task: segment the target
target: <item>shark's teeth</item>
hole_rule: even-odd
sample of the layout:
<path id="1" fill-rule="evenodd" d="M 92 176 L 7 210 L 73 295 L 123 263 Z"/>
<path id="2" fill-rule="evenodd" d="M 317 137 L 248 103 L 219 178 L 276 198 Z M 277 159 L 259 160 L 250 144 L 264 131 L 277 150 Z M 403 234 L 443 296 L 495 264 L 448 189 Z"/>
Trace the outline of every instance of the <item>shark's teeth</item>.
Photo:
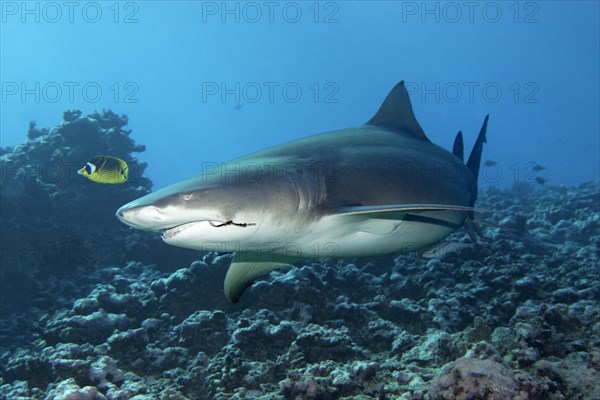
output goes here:
<path id="1" fill-rule="evenodd" d="M 190 227 L 199 223 L 199 221 L 193 221 L 195 222 L 191 222 L 183 224 L 170 228 L 163 230 L 162 233 L 161 237 L 163 240 L 166 239 L 170 239 L 176 236 L 176 235 Z"/>

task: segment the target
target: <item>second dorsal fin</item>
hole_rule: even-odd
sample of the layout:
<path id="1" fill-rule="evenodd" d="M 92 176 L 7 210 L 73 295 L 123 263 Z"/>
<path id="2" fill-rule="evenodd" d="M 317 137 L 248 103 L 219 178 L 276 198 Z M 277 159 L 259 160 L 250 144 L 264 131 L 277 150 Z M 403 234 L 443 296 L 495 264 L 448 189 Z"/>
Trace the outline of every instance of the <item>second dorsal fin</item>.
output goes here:
<path id="1" fill-rule="evenodd" d="M 385 99 L 378 111 L 368 122 L 367 124 L 379 126 L 390 129 L 398 130 L 415 137 L 424 140 L 429 141 L 415 117 L 410 100 L 409 95 L 406 89 L 403 80 L 392 89 Z"/>
<path id="2" fill-rule="evenodd" d="M 453 154 L 457 157 L 462 161 L 464 161 L 464 148 L 462 132 L 460 131 L 459 131 L 456 136 L 453 147 Z"/>

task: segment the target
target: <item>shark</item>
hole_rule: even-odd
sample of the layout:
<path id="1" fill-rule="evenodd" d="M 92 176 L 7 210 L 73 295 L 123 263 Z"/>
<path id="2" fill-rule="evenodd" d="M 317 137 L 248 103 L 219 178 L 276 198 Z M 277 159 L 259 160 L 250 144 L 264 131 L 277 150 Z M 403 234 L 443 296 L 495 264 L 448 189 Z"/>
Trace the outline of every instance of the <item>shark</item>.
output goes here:
<path id="1" fill-rule="evenodd" d="M 252 283 L 276 269 L 311 259 L 336 259 L 386 255 L 420 250 L 438 242 L 463 225 L 472 238 L 479 232 L 474 215 L 478 189 L 477 180 L 489 114 L 485 118 L 470 155 L 465 163 L 463 137 L 459 130 L 451 152 L 430 141 L 415 117 L 407 89 L 402 81 L 393 87 L 374 116 L 367 123 L 354 127 L 312 135 L 218 164 L 214 163 L 195 176 L 146 195 L 119 208 L 115 214 L 122 222 L 136 229 L 160 233 L 164 243 L 185 248 L 235 254 L 225 276 L 224 292 L 229 302 L 236 303 Z"/>

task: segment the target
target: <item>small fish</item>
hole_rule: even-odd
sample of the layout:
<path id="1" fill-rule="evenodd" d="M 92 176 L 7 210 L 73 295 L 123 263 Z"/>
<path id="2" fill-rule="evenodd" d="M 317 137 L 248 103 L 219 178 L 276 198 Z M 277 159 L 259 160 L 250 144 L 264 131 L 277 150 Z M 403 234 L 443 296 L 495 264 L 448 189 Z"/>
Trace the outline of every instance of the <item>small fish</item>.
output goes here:
<path id="1" fill-rule="evenodd" d="M 435 258 L 438 259 L 442 259 L 447 255 L 451 253 L 460 253 L 462 250 L 473 247 L 473 244 L 468 243 L 454 242 L 449 242 L 441 241 L 430 246 L 426 248 L 424 252 L 420 255 L 424 258 L 429 259 Z"/>
<path id="2" fill-rule="evenodd" d="M 546 183 L 546 178 L 540 177 L 536 177 L 535 179 L 538 184 L 542 185 Z"/>
<path id="3" fill-rule="evenodd" d="M 534 171 L 540 171 L 546 169 L 546 167 L 545 167 L 537 164 L 532 167 L 533 172 Z"/>
<path id="4" fill-rule="evenodd" d="M 486 167 L 490 167 L 498 164 L 496 163 L 498 162 L 496 162 L 492 160 L 486 160 L 484 163 L 484 164 Z"/>
<path id="5" fill-rule="evenodd" d="M 239 110 L 242 109 L 243 105 L 241 104 L 236 104 L 234 108 L 235 110 Z"/>
<path id="6" fill-rule="evenodd" d="M 117 184 L 126 182 L 128 178 L 128 166 L 124 160 L 110 156 L 95 156 L 82 168 L 77 173 L 96 183 L 111 184 Z"/>

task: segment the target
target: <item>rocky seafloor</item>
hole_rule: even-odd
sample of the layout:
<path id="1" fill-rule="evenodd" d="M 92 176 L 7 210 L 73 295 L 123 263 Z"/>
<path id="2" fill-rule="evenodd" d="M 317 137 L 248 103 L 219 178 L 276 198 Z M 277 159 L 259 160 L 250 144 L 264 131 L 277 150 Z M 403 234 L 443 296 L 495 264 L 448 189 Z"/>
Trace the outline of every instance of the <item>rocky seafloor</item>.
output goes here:
<path id="1" fill-rule="evenodd" d="M 227 303 L 221 288 L 231 254 L 199 254 L 193 263 L 173 257 L 172 269 L 135 259 L 136 252 L 127 260 L 70 270 L 44 280 L 34 272 L 36 295 L 24 312 L 10 314 L 3 308 L 0 350 L 0 399 L 120 399 L 364 399 L 600 399 L 600 182 L 590 182 L 577 187 L 534 187 L 523 183 L 505 190 L 491 188 L 479 193 L 478 207 L 502 211 L 485 217 L 492 225 L 483 229 L 487 239 L 471 245 L 463 229 L 456 232 L 447 240 L 464 243 L 428 259 L 414 253 L 397 256 L 343 260 L 310 261 L 293 268 L 272 273 L 249 288 L 237 305 Z"/>

